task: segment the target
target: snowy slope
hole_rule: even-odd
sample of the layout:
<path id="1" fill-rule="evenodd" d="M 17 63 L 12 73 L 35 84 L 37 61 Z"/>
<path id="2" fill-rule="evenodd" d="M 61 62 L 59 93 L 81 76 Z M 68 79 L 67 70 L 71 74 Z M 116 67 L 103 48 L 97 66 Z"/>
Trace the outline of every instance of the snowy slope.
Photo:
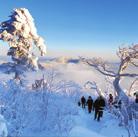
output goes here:
<path id="1" fill-rule="evenodd" d="M 95 121 L 94 118 L 94 112 L 91 113 L 93 114 L 88 114 L 87 110 L 83 110 L 79 108 L 79 114 L 75 119 L 75 124 L 76 124 L 73 130 L 71 131 L 70 136 L 71 137 L 85 137 L 83 136 L 90 137 L 121 137 L 127 137 L 128 135 L 127 130 L 123 127 L 119 127 L 118 125 L 118 121 L 114 116 L 107 112 L 104 112 L 104 115 L 103 120 L 102 118 L 100 122 Z M 134 137 L 133 131 L 131 129 L 131 133 L 132 137 Z"/>
<path id="2" fill-rule="evenodd" d="M 6 125 L 6 122 L 3 116 L 1 114 L 0 116 L 0 137 L 7 137 L 8 133 Z"/>
<path id="3" fill-rule="evenodd" d="M 5 98 L 5 93 L 3 92 L 10 90 L 6 88 L 8 87 L 3 88 L 6 82 L 14 76 L 11 74 L 9 75 L 1 73 L 0 80 L 1 81 L 0 94 L 2 94 L 1 99 L 3 100 L 5 99 L 10 107 L 16 107 L 15 104 L 11 105 L 9 101 L 15 100 L 12 94 L 17 98 L 16 102 L 18 103 L 17 106 L 26 106 L 22 109 L 19 109 L 18 115 L 22 118 L 23 113 L 23 120 L 28 127 L 25 129 L 21 129 L 21 135 L 24 135 L 32 137 L 54 137 L 52 136 L 59 137 L 65 136 L 64 132 L 66 129 L 67 133 L 66 136 L 73 137 L 127 137 L 127 130 L 123 127 L 119 127 L 118 124 L 119 123 L 118 119 L 106 111 L 101 122 L 93 121 L 93 114 L 88 114 L 87 110 L 83 110 L 76 106 L 78 100 L 82 94 L 86 96 L 91 95 L 96 95 L 94 90 L 88 90 L 84 88 L 84 84 L 88 81 L 96 81 L 101 89 L 105 91 L 107 87 L 106 86 L 105 77 L 104 77 L 96 71 L 89 67 L 83 64 L 77 62 L 73 63 L 72 62 L 68 63 L 63 63 L 51 62 L 47 63 L 43 60 L 43 64 L 46 68 L 46 70 L 33 72 L 26 72 L 24 79 L 25 83 L 25 87 L 22 91 L 19 87 L 17 90 L 22 92 L 9 92 L 8 98 Z M 41 79 L 44 73 L 46 79 L 49 80 L 50 77 L 47 75 L 51 75 L 55 70 L 57 74 L 56 79 L 54 77 L 54 83 L 52 83 L 56 88 L 58 81 L 62 81 L 61 85 L 62 89 L 58 90 L 54 90 L 54 91 L 49 97 L 48 108 L 46 108 L 46 102 L 42 101 L 43 93 L 35 92 L 31 92 L 30 88 L 35 79 Z M 48 110 L 47 115 L 48 119 L 44 120 L 43 114 L 44 114 L 42 107 Z M 72 88 L 65 88 L 65 84 L 66 86 L 70 85 Z M 132 130 L 131 131 L 131 137 L 134 137 Z M 22 110 L 26 111 L 27 113 L 22 112 Z M 31 118 L 31 122 L 27 123 Z M 67 82 L 71 80 L 73 82 Z M 15 85 L 12 82 L 11 85 Z M 128 88 L 130 86 L 127 83 Z M 6 113 L 6 119 L 8 116 Z M 28 107 L 30 109 L 28 112 Z M 6 92 L 7 96 L 8 92 Z M 7 121 L 10 122 L 12 121 Z"/>

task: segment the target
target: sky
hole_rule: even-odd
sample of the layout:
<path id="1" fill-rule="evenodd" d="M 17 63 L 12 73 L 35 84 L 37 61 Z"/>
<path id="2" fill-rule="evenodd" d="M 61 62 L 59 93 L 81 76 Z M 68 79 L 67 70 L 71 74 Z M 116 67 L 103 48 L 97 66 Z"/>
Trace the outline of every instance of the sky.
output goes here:
<path id="1" fill-rule="evenodd" d="M 48 53 L 52 52 L 53 53 L 59 52 L 59 54 L 68 53 L 77 54 L 83 52 L 91 54 L 96 53 L 106 55 L 108 52 L 108 55 L 116 52 L 119 46 L 130 45 L 133 43 L 138 43 L 138 0 L 0 0 L 0 22 L 7 20 L 10 13 L 14 8 L 18 8 L 23 7 L 28 9 L 32 15 L 35 21 L 36 26 L 38 31 L 38 34 L 44 38 L 46 42 Z"/>

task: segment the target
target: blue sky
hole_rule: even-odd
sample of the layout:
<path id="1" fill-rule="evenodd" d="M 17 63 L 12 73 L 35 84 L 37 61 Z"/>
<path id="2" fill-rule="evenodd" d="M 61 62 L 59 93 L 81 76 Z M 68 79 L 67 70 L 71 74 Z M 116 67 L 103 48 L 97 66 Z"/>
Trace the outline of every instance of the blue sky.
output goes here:
<path id="1" fill-rule="evenodd" d="M 28 8 L 30 12 L 34 18 L 39 34 L 45 38 L 47 45 L 49 51 L 53 50 L 60 51 L 72 51 L 76 52 L 81 51 L 88 51 L 115 52 L 119 46 L 123 44 L 127 44 L 138 43 L 138 0 L 0 0 L 0 22 L 8 19 L 8 16 L 13 8 L 17 8 L 22 7 Z"/>

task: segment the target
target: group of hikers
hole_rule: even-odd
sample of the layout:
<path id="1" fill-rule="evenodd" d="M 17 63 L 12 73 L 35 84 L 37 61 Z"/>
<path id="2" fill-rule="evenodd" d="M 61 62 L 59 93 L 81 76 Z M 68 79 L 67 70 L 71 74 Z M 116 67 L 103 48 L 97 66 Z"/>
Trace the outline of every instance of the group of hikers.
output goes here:
<path id="1" fill-rule="evenodd" d="M 103 115 L 103 111 L 105 106 L 105 101 L 103 97 L 101 96 L 100 96 L 94 101 L 90 95 L 87 100 L 86 100 L 84 96 L 82 96 L 80 101 L 78 103 L 79 107 L 81 105 L 84 110 L 87 104 L 88 108 L 88 112 L 91 113 L 93 111 L 95 111 L 94 119 L 96 120 L 97 118 L 97 121 L 100 121 L 100 119 Z"/>
<path id="2" fill-rule="evenodd" d="M 102 96 L 101 95 L 96 98 L 96 100 L 93 100 L 91 96 L 87 97 L 89 98 L 87 100 L 83 95 L 81 98 L 79 102 L 78 103 L 79 106 L 82 106 L 83 109 L 85 109 L 87 105 L 88 111 L 88 113 L 92 113 L 90 112 L 94 111 L 94 120 L 100 121 L 100 118 L 102 118 L 104 109 L 106 105 L 108 107 L 109 111 L 110 112 L 113 107 L 117 109 L 121 109 L 121 107 L 122 103 L 120 99 L 116 98 L 114 98 L 112 94 L 109 94 L 109 96 L 107 100 Z M 136 96 L 135 103 L 138 103 L 138 93 Z"/>

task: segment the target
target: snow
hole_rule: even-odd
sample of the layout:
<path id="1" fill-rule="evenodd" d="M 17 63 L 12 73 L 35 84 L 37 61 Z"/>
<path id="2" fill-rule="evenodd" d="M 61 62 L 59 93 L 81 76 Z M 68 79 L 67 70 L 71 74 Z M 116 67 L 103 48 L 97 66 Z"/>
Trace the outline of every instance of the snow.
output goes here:
<path id="1" fill-rule="evenodd" d="M 71 133 L 70 137 L 85 137 L 83 136 L 89 137 L 93 137 L 91 136 L 98 137 L 105 137 L 103 136 L 102 136 L 94 132 L 93 131 L 86 128 L 81 127 L 77 126 L 79 127 L 75 127 L 71 132 Z"/>
<path id="2" fill-rule="evenodd" d="M 15 135 L 35 137 L 61 137 L 65 136 L 70 137 L 127 137 L 128 135 L 127 131 L 124 126 L 120 127 L 118 118 L 106 110 L 104 111 L 104 115 L 100 122 L 94 121 L 94 111 L 92 114 L 88 114 L 87 109 L 83 110 L 77 106 L 77 102 L 82 95 L 87 96 L 91 94 L 93 98 L 98 95 L 95 94 L 95 90 L 88 88 L 83 87 L 87 81 L 96 81 L 97 85 L 102 89 L 102 91 L 106 90 L 106 81 L 97 72 L 82 64 L 71 63 L 59 64 L 51 61 L 51 68 L 46 67 L 46 70 L 33 72 L 25 72 L 26 77 L 24 77 L 24 87 L 21 87 L 12 81 L 8 81 L 14 76 L 12 75 L 1 74 L 0 81 L 0 101 L 4 103 L 6 110 L 4 113 L 4 117 L 9 124 L 7 126 L 9 135 Z M 31 84 L 33 84 L 35 79 L 41 79 L 44 74 L 46 81 L 50 83 L 45 92 L 41 89 L 35 91 L 31 89 Z M 134 137 L 132 127 L 130 127 L 131 137 Z M 19 116 L 15 119 L 12 119 L 15 115 Z M 15 129 L 16 125 L 19 129 L 17 132 Z M 54 74 L 54 79 L 51 78 Z M 15 113 L 12 112 L 16 109 Z M 52 84 L 50 82 L 52 80 Z"/>
<path id="3" fill-rule="evenodd" d="M 43 38 L 38 35 L 33 18 L 27 9 L 23 8 L 19 8 L 13 10 L 8 21 L 2 22 L 0 26 L 0 40 L 6 41 L 11 47 L 7 54 L 11 56 L 14 63 L 3 63 L 0 67 L 0 71 L 9 74 L 8 76 L 0 75 L 0 103 L 4 105 L 0 115 L 0 137 L 14 136 L 25 137 L 23 136 L 37 137 L 41 136 L 48 137 L 87 137 L 128 137 L 128 129 L 132 137 L 134 137 L 132 123 L 130 122 L 128 126 L 119 127 L 119 121 L 121 116 L 117 117 L 111 110 L 109 114 L 107 107 L 104 111 L 104 115 L 100 122 L 94 120 L 94 111 L 92 114 L 88 114 L 87 109 L 83 109 L 77 106 L 77 103 L 82 95 L 86 97 L 89 95 L 96 99 L 97 94 L 105 95 L 106 98 L 110 91 L 110 93 L 114 94 L 114 90 L 112 86 L 112 80 L 109 82 L 106 81 L 104 76 L 103 76 L 91 67 L 83 64 L 77 59 L 62 57 L 58 58 L 53 62 L 49 61 L 49 64 L 46 64 L 44 59 L 43 63 L 45 68 L 44 70 L 39 70 L 38 62 L 39 58 L 34 55 L 33 47 L 36 46 L 40 52 L 42 56 L 46 54 L 46 47 Z M 125 57 L 128 55 L 132 56 L 131 52 L 125 52 L 128 54 L 124 54 L 126 49 L 122 48 L 119 53 Z M 122 82 L 126 92 L 130 82 L 127 79 L 126 82 Z M 104 64 L 104 62 L 100 59 L 93 59 L 95 64 Z M 10 79 L 14 76 L 8 73 L 13 73 L 17 74 L 15 76 L 16 80 Z M 115 71 L 118 66 L 119 65 L 111 64 Z M 39 83 L 39 84 L 32 89 L 32 85 L 37 85 L 35 82 Z M 137 131 L 137 121 L 135 121 L 135 128 Z M 25 72 L 30 70 L 38 70 L 33 72 Z M 134 52 L 136 55 L 137 48 L 136 46 Z M 6 121 L 8 121 L 9 125 L 6 125 Z"/>
<path id="4" fill-rule="evenodd" d="M 8 133 L 6 125 L 6 122 L 3 116 L 0 114 L 0 137 L 7 137 Z"/>
<path id="5" fill-rule="evenodd" d="M 93 114 L 88 114 L 87 110 L 82 110 L 80 107 L 79 109 L 79 113 L 77 117 L 76 115 L 75 122 L 75 126 L 71 132 L 70 133 L 70 137 L 82 137 L 86 136 L 89 137 L 93 136 L 98 137 L 123 137 L 121 136 L 128 137 L 126 129 L 124 127 L 120 127 L 118 126 L 118 122 L 116 118 L 108 112 L 106 112 L 105 110 L 104 115 L 100 122 L 94 120 L 94 112 L 91 113 Z M 132 134 L 133 136 L 133 133 Z"/>
<path id="6" fill-rule="evenodd" d="M 91 117 L 87 114 L 81 110 L 80 110 L 79 114 L 76 118 L 75 121 L 76 119 L 76 125 L 70 133 L 70 137 L 76 137 L 74 136 L 79 137 L 85 137 L 83 136 L 92 137 L 92 136 L 99 137 L 105 137 L 99 134 L 95 131 L 91 129 L 92 127 L 90 126 L 93 126 L 91 122 L 93 121 L 92 116 Z M 98 124 L 100 123 L 95 123 Z M 96 125 L 95 127 L 97 128 Z"/>

